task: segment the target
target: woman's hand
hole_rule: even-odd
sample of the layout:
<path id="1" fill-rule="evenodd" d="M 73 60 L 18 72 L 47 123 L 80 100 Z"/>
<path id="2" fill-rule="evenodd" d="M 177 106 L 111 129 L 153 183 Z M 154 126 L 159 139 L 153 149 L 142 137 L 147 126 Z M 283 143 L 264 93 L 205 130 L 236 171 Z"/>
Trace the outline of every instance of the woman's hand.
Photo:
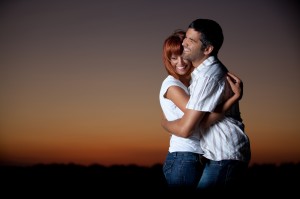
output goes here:
<path id="1" fill-rule="evenodd" d="M 229 72 L 227 74 L 227 79 L 230 85 L 233 92 L 234 92 L 234 96 L 239 100 L 241 100 L 243 95 L 243 83 L 238 77 L 233 74 Z"/>

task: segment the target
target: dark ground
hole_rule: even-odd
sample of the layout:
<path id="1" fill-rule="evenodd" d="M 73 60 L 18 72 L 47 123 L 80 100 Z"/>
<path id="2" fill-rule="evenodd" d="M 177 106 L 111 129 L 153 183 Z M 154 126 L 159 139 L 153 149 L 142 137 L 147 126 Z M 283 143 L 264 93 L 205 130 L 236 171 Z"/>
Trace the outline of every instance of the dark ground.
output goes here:
<path id="1" fill-rule="evenodd" d="M 21 196 L 24 198 L 34 197 L 41 198 L 52 197 L 60 198 L 65 197 L 94 198 L 103 198 L 105 195 L 111 197 L 118 196 L 122 197 L 129 196 L 137 196 L 143 198 L 166 196 L 181 196 L 188 193 L 168 192 L 162 171 L 162 165 L 158 164 L 151 167 L 142 167 L 134 165 L 116 165 L 108 167 L 98 165 L 84 166 L 73 164 L 57 164 L 45 165 L 39 164 L 37 165 L 23 167 L 21 166 L 0 166 L 0 174 L 2 195 L 12 198 Z M 265 197 L 278 196 L 287 197 L 297 195 L 300 188 L 300 164 L 286 163 L 278 166 L 270 164 L 258 165 L 254 165 L 249 168 L 247 176 L 247 185 L 236 194 L 237 198 L 267 196 Z M 235 195 L 231 193 L 230 198 Z M 217 193 L 221 195 L 224 193 Z"/>

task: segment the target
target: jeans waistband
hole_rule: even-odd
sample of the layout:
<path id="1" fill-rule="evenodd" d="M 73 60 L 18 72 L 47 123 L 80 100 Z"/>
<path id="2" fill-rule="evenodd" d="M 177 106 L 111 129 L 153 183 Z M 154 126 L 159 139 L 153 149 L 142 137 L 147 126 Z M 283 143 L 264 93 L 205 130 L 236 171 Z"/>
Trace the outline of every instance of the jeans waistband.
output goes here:
<path id="1" fill-rule="evenodd" d="M 248 164 L 248 162 L 246 162 L 238 160 L 223 160 L 217 161 L 206 159 L 206 163 L 209 164 L 216 165 L 220 165 L 220 166 L 229 164 L 234 165 L 242 165 L 247 166 Z"/>
<path id="2" fill-rule="evenodd" d="M 191 152 L 171 152 L 173 153 L 168 152 L 175 157 L 178 156 L 192 156 L 190 155 L 197 156 L 202 156 L 202 154 L 195 153 Z"/>

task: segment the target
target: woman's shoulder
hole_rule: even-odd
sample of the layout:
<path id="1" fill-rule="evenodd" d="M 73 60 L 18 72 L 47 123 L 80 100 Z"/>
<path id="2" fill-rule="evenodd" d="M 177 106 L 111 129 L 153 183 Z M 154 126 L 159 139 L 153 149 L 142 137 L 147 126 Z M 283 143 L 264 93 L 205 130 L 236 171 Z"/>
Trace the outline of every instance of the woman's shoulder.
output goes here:
<path id="1" fill-rule="evenodd" d="M 162 84 L 167 85 L 177 85 L 182 84 L 181 81 L 175 78 L 171 75 L 168 75 L 164 80 Z"/>
<path id="2" fill-rule="evenodd" d="M 166 90 L 170 87 L 173 86 L 177 86 L 181 88 L 187 92 L 189 91 L 187 90 L 188 88 L 179 80 L 170 75 L 166 77 L 162 84 L 162 88 L 165 90 Z"/>

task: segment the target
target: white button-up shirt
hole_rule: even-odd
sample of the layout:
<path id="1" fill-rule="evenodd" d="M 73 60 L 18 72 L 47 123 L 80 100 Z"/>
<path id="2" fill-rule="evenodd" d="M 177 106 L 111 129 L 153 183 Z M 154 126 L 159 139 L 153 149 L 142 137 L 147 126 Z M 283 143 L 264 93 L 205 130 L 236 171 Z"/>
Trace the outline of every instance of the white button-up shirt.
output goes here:
<path id="1" fill-rule="evenodd" d="M 227 160 L 234 160 L 249 161 L 251 156 L 250 146 L 250 142 L 248 137 L 244 131 L 244 125 L 241 118 L 238 103 L 235 103 L 225 115 L 224 119 L 217 122 L 210 127 L 205 132 L 201 130 L 200 141 L 201 145 L 205 157 L 214 161 Z M 233 94 L 226 79 L 227 68 L 215 57 L 211 56 L 196 68 L 193 70 L 191 84 L 189 88 L 190 96 L 191 96 L 186 108 L 206 112 L 213 112 L 217 105 L 221 103 Z"/>

